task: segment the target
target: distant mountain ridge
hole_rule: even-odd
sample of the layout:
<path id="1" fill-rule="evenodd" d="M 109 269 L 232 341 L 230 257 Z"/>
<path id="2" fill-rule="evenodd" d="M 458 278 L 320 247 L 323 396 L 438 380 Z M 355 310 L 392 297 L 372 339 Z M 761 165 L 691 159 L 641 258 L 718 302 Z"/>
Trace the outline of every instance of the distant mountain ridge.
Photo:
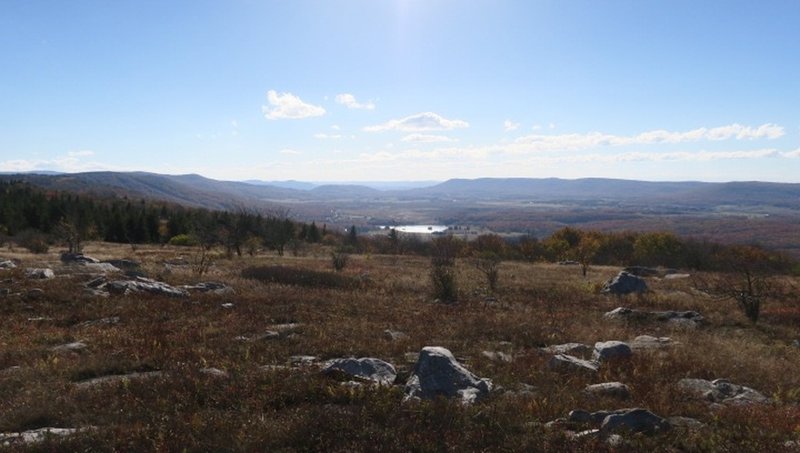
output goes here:
<path id="1" fill-rule="evenodd" d="M 800 210 L 800 184 L 760 182 L 741 182 L 715 183 L 691 181 L 679 182 L 655 182 L 617 179 L 589 178 L 570 180 L 554 178 L 499 178 L 453 179 L 427 187 L 405 189 L 383 190 L 356 184 L 336 184 L 316 185 L 299 181 L 287 181 L 281 186 L 259 182 L 253 183 L 215 180 L 194 174 L 168 175 L 143 172 L 89 172 L 64 174 L 33 174 L 29 173 L 0 175 L 0 178 L 23 180 L 45 189 L 94 194 L 102 196 L 122 196 L 162 200 L 197 207 L 216 209 L 270 209 L 276 206 L 315 202 L 323 203 L 343 199 L 381 201 L 415 200 L 480 201 L 490 200 L 539 201 L 618 202 L 643 204 L 688 206 L 704 208 L 722 205 L 768 206 Z"/>

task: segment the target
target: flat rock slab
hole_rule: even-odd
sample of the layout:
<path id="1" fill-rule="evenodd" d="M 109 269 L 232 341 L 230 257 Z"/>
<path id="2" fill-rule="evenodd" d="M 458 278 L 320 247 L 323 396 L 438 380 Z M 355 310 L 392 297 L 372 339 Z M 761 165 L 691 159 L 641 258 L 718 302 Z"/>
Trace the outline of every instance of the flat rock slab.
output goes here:
<path id="1" fill-rule="evenodd" d="M 82 266 L 94 272 L 103 273 L 112 273 L 121 272 L 121 270 L 113 265 L 109 263 L 86 263 Z"/>
<path id="2" fill-rule="evenodd" d="M 69 436 L 82 430 L 78 428 L 67 428 L 45 427 L 21 432 L 11 433 L 0 433 L 0 446 L 22 446 L 28 444 L 33 444 L 41 442 L 48 438 Z"/>
<path id="3" fill-rule="evenodd" d="M 388 329 L 387 329 L 383 331 L 386 338 L 392 341 L 399 341 L 404 340 L 408 338 L 408 335 L 400 331 L 396 331 Z"/>
<path id="4" fill-rule="evenodd" d="M 623 383 L 617 382 L 606 382 L 602 383 L 589 385 L 584 388 L 583 393 L 590 396 L 605 397 L 618 399 L 622 400 L 629 399 L 631 395 L 629 387 Z"/>
<path id="5" fill-rule="evenodd" d="M 682 390 L 693 395 L 707 400 L 712 403 L 731 405 L 738 405 L 761 404 L 768 403 L 772 400 L 759 392 L 749 387 L 736 384 L 724 379 L 717 379 L 713 381 L 698 379 L 687 378 L 681 379 L 678 383 L 678 387 Z"/>
<path id="6" fill-rule="evenodd" d="M 544 352 L 552 354 L 564 354 L 576 356 L 579 355 L 585 355 L 592 351 L 591 347 L 585 344 L 579 343 L 564 343 L 566 344 L 553 345 L 541 348 L 540 349 Z"/>
<path id="7" fill-rule="evenodd" d="M 397 376 L 396 368 L 391 364 L 376 358 L 342 358 L 329 360 L 323 365 L 322 372 L 328 374 L 342 373 L 363 380 L 373 382 L 379 385 L 384 385 L 389 386 L 393 384 Z"/>
<path id="8" fill-rule="evenodd" d="M 572 356 L 564 354 L 557 354 L 550 359 L 547 365 L 550 370 L 560 372 L 573 372 L 596 373 L 599 368 L 599 363 L 594 361 L 585 360 Z"/>
<path id="9" fill-rule="evenodd" d="M 164 295 L 172 297 L 188 297 L 189 293 L 184 289 L 178 288 L 155 280 L 142 277 L 138 277 L 134 280 L 122 280 L 110 281 L 98 287 L 115 294 L 126 294 L 146 292 L 151 294 Z"/>
<path id="10" fill-rule="evenodd" d="M 484 378 L 479 378 L 462 366 L 448 349 L 441 347 L 429 347 L 422 348 L 412 374 L 406 383 L 405 390 L 405 400 L 418 399 L 432 399 L 440 395 L 450 398 L 458 398 L 463 404 L 470 404 L 488 395 L 492 388 L 491 380 Z"/>
<path id="11" fill-rule="evenodd" d="M 64 253 L 60 256 L 60 260 L 64 263 L 69 264 L 85 264 L 89 263 L 94 264 L 101 262 L 97 259 L 80 253 Z"/>
<path id="12" fill-rule="evenodd" d="M 56 277 L 52 269 L 46 268 L 31 268 L 26 270 L 26 276 L 31 279 L 52 279 Z"/>
<path id="13" fill-rule="evenodd" d="M 220 282 L 202 282 L 192 285 L 184 285 L 179 288 L 192 292 L 207 293 L 221 295 L 230 294 L 234 294 L 235 292 L 233 288 Z"/>
<path id="14" fill-rule="evenodd" d="M 511 355 L 501 351 L 482 351 L 481 355 L 486 358 L 492 361 L 497 362 L 502 362 L 509 363 L 513 361 L 513 357 Z"/>
<path id="15" fill-rule="evenodd" d="M 13 261 L 9 260 L 0 260 L 0 269 L 13 269 L 17 267 L 17 266 Z"/>
<path id="16" fill-rule="evenodd" d="M 665 431 L 670 428 L 669 423 L 663 418 L 645 409 L 636 408 L 607 416 L 603 421 L 600 428 L 601 434 L 608 435 L 614 433 L 626 432 L 652 434 Z"/>
<path id="17" fill-rule="evenodd" d="M 630 347 L 627 343 L 619 341 L 606 341 L 604 342 L 597 342 L 594 347 L 593 355 L 593 359 L 599 362 L 605 361 L 629 359 L 632 355 L 632 351 Z"/>
<path id="18" fill-rule="evenodd" d="M 633 309 L 625 307 L 619 307 L 604 314 L 604 318 L 612 320 L 649 322 L 662 322 L 670 324 L 676 327 L 682 327 L 693 328 L 697 327 L 703 323 L 705 318 L 696 311 L 646 311 Z"/>
<path id="19" fill-rule="evenodd" d="M 120 375 L 110 375 L 89 379 L 75 383 L 76 388 L 83 389 L 93 388 L 99 386 L 119 383 L 129 381 L 138 381 L 156 378 L 164 376 L 163 371 L 152 371 L 148 372 L 137 372 Z"/>
<path id="20" fill-rule="evenodd" d="M 640 335 L 630 342 L 629 343 L 632 350 L 654 350 L 667 348 L 678 344 L 668 337 L 656 337 L 648 335 Z"/>
<path id="21" fill-rule="evenodd" d="M 217 368 L 209 367 L 199 369 L 199 372 L 203 374 L 211 377 L 220 378 L 226 378 L 230 375 L 225 371 Z"/>
<path id="22" fill-rule="evenodd" d="M 80 352 L 84 350 L 88 347 L 85 343 L 81 342 L 72 342 L 70 343 L 64 344 L 52 347 L 49 351 L 62 353 L 63 352 Z"/>

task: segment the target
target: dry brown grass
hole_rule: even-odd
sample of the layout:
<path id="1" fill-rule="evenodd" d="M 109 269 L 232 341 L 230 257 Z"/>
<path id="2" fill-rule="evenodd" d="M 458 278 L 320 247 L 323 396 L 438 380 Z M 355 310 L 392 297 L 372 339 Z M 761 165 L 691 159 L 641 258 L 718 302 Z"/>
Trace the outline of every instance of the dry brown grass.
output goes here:
<path id="1" fill-rule="evenodd" d="M 593 267 L 585 280 L 579 268 L 505 261 L 501 266 L 499 285 L 490 302 L 483 274 L 465 263 L 457 265 L 460 301 L 452 306 L 432 303 L 427 258 L 354 255 L 341 274 L 366 283 L 355 288 L 335 289 L 264 283 L 240 277 L 244 268 L 275 265 L 332 273 L 328 251 L 321 246 L 300 257 L 266 255 L 228 260 L 218 257 L 206 276 L 196 277 L 189 266 L 165 266 L 163 261 L 183 256 L 190 260 L 193 250 L 179 247 L 138 247 L 90 242 L 84 253 L 103 259 L 127 257 L 141 262 L 145 273 L 176 285 L 210 279 L 225 282 L 237 290 L 232 295 L 197 295 L 182 300 L 145 295 L 94 297 L 83 294 L 82 284 L 91 277 L 59 263 L 57 252 L 41 255 L 3 250 L 0 256 L 19 259 L 25 267 L 52 265 L 59 277 L 49 281 L 30 281 L 21 270 L 0 271 L 0 286 L 24 295 L 0 296 L 0 371 L 16 365 L 21 368 L 0 374 L 0 433 L 49 426 L 95 426 L 94 430 L 41 445 L 42 450 L 201 450 L 212 451 L 295 450 L 339 451 L 376 450 L 601 451 L 610 448 L 598 440 L 569 441 L 562 433 L 545 430 L 541 425 L 578 407 L 591 410 L 641 406 L 663 416 L 684 415 L 698 418 L 709 426 L 696 434 L 668 433 L 653 438 L 632 436 L 630 450 L 776 451 L 795 437 L 800 426 L 800 350 L 790 345 L 796 334 L 797 307 L 793 298 L 767 303 L 761 324 L 751 325 L 730 302 L 717 302 L 692 290 L 690 280 L 649 280 L 652 294 L 618 299 L 598 294 L 599 284 L 619 271 L 610 267 Z M 348 389 L 314 371 L 261 370 L 261 365 L 283 365 L 292 355 L 309 354 L 325 359 L 344 356 L 374 356 L 394 363 L 405 376 L 414 365 L 405 356 L 427 345 L 446 346 L 474 372 L 511 391 L 526 383 L 536 388 L 532 397 L 513 397 L 499 393 L 469 408 L 445 401 L 402 406 L 402 389 Z M 559 375 L 546 370 L 547 356 L 538 351 L 539 346 L 575 341 L 630 340 L 639 335 L 671 336 L 679 345 L 662 352 L 636 354 L 631 361 L 604 367 L 597 377 Z M 683 377 L 726 378 L 776 397 L 776 405 L 711 411 L 704 403 L 678 396 L 675 383 Z M 671 329 L 665 325 L 616 323 L 603 320 L 602 313 L 621 305 L 654 310 L 699 310 L 710 322 L 699 330 Z M 623 403 L 582 396 L 585 384 L 613 380 L 629 384 L 634 399 Z M 162 377 L 81 390 L 74 383 L 91 377 L 153 370 L 166 372 Z M 250 342 L 234 341 L 238 335 L 256 335 L 285 322 L 300 325 L 279 339 Z M 51 346 L 82 340 L 89 348 L 78 353 L 55 353 Z M 490 361 L 481 351 L 505 351 L 516 358 L 510 363 Z M 229 378 L 217 378 L 200 373 L 202 367 L 215 367 L 229 372 Z M 403 331 L 408 337 L 394 342 L 385 336 L 384 329 Z M 119 316 L 119 324 L 83 324 L 88 321 Z M 40 299 L 23 296 L 33 287 L 45 290 Z"/>

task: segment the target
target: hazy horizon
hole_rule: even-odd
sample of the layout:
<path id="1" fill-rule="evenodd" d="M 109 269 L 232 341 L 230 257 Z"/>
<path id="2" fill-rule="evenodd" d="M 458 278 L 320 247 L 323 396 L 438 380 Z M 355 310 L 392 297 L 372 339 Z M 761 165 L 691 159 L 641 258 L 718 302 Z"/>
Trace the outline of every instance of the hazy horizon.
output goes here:
<path id="1" fill-rule="evenodd" d="M 198 174 L 218 180 L 300 181 L 329 183 L 443 181 L 454 178 L 607 178 L 648 181 L 733 181 L 800 182 L 800 61 L 794 57 L 800 53 L 800 2 L 637 2 L 477 1 L 473 2 L 400 0 L 175 2 L 86 2 L 7 2 L 0 6 L 0 49 L 6 70 L 0 76 L 1 109 L 0 172 L 143 171 L 166 174 Z"/>

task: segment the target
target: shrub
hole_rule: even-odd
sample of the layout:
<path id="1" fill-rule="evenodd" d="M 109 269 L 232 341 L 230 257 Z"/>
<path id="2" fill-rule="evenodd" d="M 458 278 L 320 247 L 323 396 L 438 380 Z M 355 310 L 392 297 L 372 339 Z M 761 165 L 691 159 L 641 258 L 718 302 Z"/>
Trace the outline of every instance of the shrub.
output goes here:
<path id="1" fill-rule="evenodd" d="M 198 244 L 197 240 L 193 236 L 186 234 L 177 234 L 168 240 L 169 245 L 178 246 L 194 246 Z"/>
<path id="2" fill-rule="evenodd" d="M 39 254 L 47 253 L 49 249 L 49 245 L 45 234 L 36 230 L 29 230 L 31 229 L 20 232 L 17 236 L 17 243 L 28 250 L 32 253 Z"/>
<path id="3" fill-rule="evenodd" d="M 351 277 L 328 272 L 324 272 L 281 266 L 256 266 L 247 268 L 242 271 L 242 277 L 256 280 L 266 283 L 272 283 L 315 288 L 350 289 L 354 288 L 358 285 L 358 281 Z"/>
<path id="4" fill-rule="evenodd" d="M 348 254 L 342 251 L 336 251 L 331 253 L 332 265 L 335 271 L 339 272 L 345 268 L 348 262 L 349 256 Z"/>
<path id="5" fill-rule="evenodd" d="M 433 297 L 443 303 L 454 303 L 457 299 L 457 283 L 455 273 L 455 269 L 453 266 L 433 265 L 430 273 L 433 289 Z"/>

